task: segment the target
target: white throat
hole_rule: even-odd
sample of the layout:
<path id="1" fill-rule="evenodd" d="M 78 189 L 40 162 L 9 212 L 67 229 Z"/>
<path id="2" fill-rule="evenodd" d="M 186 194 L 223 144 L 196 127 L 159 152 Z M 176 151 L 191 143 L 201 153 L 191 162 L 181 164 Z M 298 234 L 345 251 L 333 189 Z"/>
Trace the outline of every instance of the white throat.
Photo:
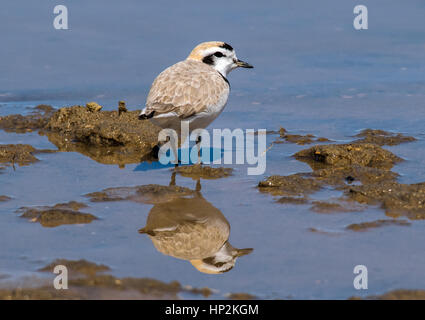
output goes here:
<path id="1" fill-rule="evenodd" d="M 216 64 L 212 66 L 212 67 L 225 77 L 227 78 L 227 76 L 234 68 L 233 64 L 232 63 L 228 63 L 228 61 L 224 60 L 220 60 L 216 62 Z"/>

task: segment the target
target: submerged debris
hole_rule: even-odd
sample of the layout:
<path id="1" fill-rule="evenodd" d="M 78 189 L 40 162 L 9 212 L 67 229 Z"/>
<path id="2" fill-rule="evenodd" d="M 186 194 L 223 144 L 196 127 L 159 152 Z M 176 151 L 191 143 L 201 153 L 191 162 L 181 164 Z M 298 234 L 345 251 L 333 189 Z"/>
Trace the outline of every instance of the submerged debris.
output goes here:
<path id="1" fill-rule="evenodd" d="M 360 211 L 364 209 L 362 208 L 358 208 L 354 206 L 344 203 L 331 202 L 321 201 L 313 201 L 312 204 L 311 210 L 317 213 L 324 213 L 345 212 L 351 212 Z"/>
<path id="2" fill-rule="evenodd" d="M 358 231 L 356 232 L 366 231 L 369 229 L 381 227 L 386 226 L 396 225 L 399 226 L 409 226 L 412 224 L 411 223 L 405 220 L 387 219 L 382 219 L 368 222 L 364 222 L 356 224 L 351 224 L 346 227 L 347 230 Z"/>
<path id="3" fill-rule="evenodd" d="M 75 202 L 71 202 L 64 204 L 58 204 L 52 207 L 45 206 L 39 207 L 23 207 L 17 210 L 18 213 L 22 213 L 19 217 L 25 218 L 33 222 L 38 222 L 44 227 L 55 227 L 66 224 L 84 224 L 89 223 L 98 218 L 89 213 L 84 213 L 77 211 L 81 208 L 86 207 L 86 205 L 81 203 Z"/>

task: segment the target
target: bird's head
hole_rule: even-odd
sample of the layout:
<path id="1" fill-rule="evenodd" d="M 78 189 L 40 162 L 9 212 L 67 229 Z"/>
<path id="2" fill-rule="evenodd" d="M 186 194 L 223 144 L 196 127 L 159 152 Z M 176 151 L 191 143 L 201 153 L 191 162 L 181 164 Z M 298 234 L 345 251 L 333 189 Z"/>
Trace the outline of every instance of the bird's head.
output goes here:
<path id="1" fill-rule="evenodd" d="M 203 273 L 210 274 L 218 274 L 230 271 L 234 266 L 238 257 L 251 253 L 253 250 L 252 248 L 240 249 L 234 248 L 227 240 L 220 250 L 212 256 L 201 260 L 190 260 L 191 264 L 199 271 Z"/>
<path id="2" fill-rule="evenodd" d="M 227 77 L 227 74 L 234 69 L 239 67 L 246 68 L 253 68 L 253 66 L 243 61 L 238 59 L 234 50 L 230 45 L 224 42 L 214 41 L 202 43 L 195 47 L 190 54 L 187 59 L 196 60 L 200 61 L 209 65 L 215 69 L 219 72 L 225 77 Z"/>

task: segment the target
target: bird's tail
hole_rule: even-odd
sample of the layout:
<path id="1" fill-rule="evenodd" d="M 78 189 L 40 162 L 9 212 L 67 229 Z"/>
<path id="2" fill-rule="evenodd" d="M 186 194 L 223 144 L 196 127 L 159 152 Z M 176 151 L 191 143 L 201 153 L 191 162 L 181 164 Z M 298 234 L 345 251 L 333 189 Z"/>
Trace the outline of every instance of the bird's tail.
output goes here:
<path id="1" fill-rule="evenodd" d="M 144 108 L 141 112 L 138 117 L 140 121 L 141 120 L 144 120 L 152 118 L 154 115 L 154 111 L 148 112 L 147 113 L 146 108 Z"/>

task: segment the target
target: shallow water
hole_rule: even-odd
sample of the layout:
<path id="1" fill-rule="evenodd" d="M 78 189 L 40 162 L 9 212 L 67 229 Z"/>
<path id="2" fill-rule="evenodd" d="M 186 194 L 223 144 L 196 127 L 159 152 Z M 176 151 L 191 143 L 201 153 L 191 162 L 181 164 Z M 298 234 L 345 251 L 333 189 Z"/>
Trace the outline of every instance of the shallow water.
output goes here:
<path id="1" fill-rule="evenodd" d="M 5 0 L 0 6 L 0 26 L 3 48 L 0 52 L 0 115 L 29 112 L 29 108 L 44 102 L 58 108 L 95 100 L 107 109 L 115 109 L 119 100 L 125 100 L 130 110 L 141 109 L 153 77 L 163 68 L 184 58 L 198 42 L 217 39 L 229 42 L 236 48 L 239 57 L 253 64 L 254 70 L 236 70 L 229 76 L 232 92 L 226 109 L 211 126 L 215 128 L 249 128 L 275 130 L 282 126 L 292 133 L 310 133 L 344 143 L 366 127 L 405 133 L 416 137 L 419 141 L 386 148 L 406 160 L 392 169 L 401 175 L 399 181 L 404 183 L 425 182 L 425 76 L 425 4 L 418 0 L 408 2 L 364 1 L 369 9 L 369 31 L 355 31 L 352 26 L 354 1 L 305 1 L 293 2 L 269 1 L 267 5 L 242 1 L 216 1 L 214 6 L 193 1 L 177 5 L 169 0 L 143 4 L 138 1 L 127 1 L 125 6 L 114 2 L 69 1 L 70 31 L 57 31 L 52 28 L 54 0 L 40 3 Z M 245 165 L 233 165 L 234 176 L 215 180 L 201 180 L 201 196 L 223 214 L 231 225 L 230 242 L 237 248 L 255 248 L 251 254 L 239 258 L 231 271 L 218 275 L 201 274 L 186 261 L 166 256 L 157 251 L 148 237 L 137 232 L 144 224 L 153 205 L 126 201 L 93 203 L 82 195 L 112 187 L 152 184 L 168 185 L 172 176 L 169 168 L 139 172 L 137 163 L 122 167 L 100 164 L 81 154 L 72 152 L 36 155 L 41 161 L 26 167 L 7 168 L 0 176 L 0 195 L 9 195 L 13 200 L 0 203 L 0 273 L 16 278 L 29 274 L 57 258 L 83 259 L 111 266 L 113 274 L 119 276 L 150 277 L 165 281 L 175 280 L 196 287 L 209 287 L 219 290 L 219 297 L 229 292 L 247 292 L 262 298 L 347 298 L 354 295 L 371 295 L 399 288 L 425 288 L 424 221 L 416 220 L 408 227 L 390 226 L 359 232 L 346 232 L 345 227 L 350 224 L 386 218 L 384 211 L 372 206 L 361 212 L 322 214 L 312 212 L 309 205 L 278 204 L 271 195 L 261 193 L 255 188 L 259 181 L 272 174 L 286 175 L 312 171 L 307 165 L 289 156 L 306 147 L 290 144 L 275 144 L 267 154 L 267 170 L 263 176 L 247 176 Z M 84 202 L 90 206 L 83 210 L 101 218 L 89 224 L 46 228 L 19 218 L 15 210 L 23 206 L 51 205 L 72 200 Z M 0 131 L 0 143 L 26 143 L 41 149 L 56 149 L 46 138 L 35 133 L 17 134 Z M 367 265 L 369 273 L 369 290 L 358 291 L 353 288 L 353 267 L 359 264 Z M 340 195 L 335 190 L 322 190 L 311 198 L 327 199 Z M 177 185 L 195 189 L 196 181 L 177 175 Z M 329 233 L 314 233 L 308 230 L 312 227 Z M 276 137 L 268 135 L 268 144 Z"/>

